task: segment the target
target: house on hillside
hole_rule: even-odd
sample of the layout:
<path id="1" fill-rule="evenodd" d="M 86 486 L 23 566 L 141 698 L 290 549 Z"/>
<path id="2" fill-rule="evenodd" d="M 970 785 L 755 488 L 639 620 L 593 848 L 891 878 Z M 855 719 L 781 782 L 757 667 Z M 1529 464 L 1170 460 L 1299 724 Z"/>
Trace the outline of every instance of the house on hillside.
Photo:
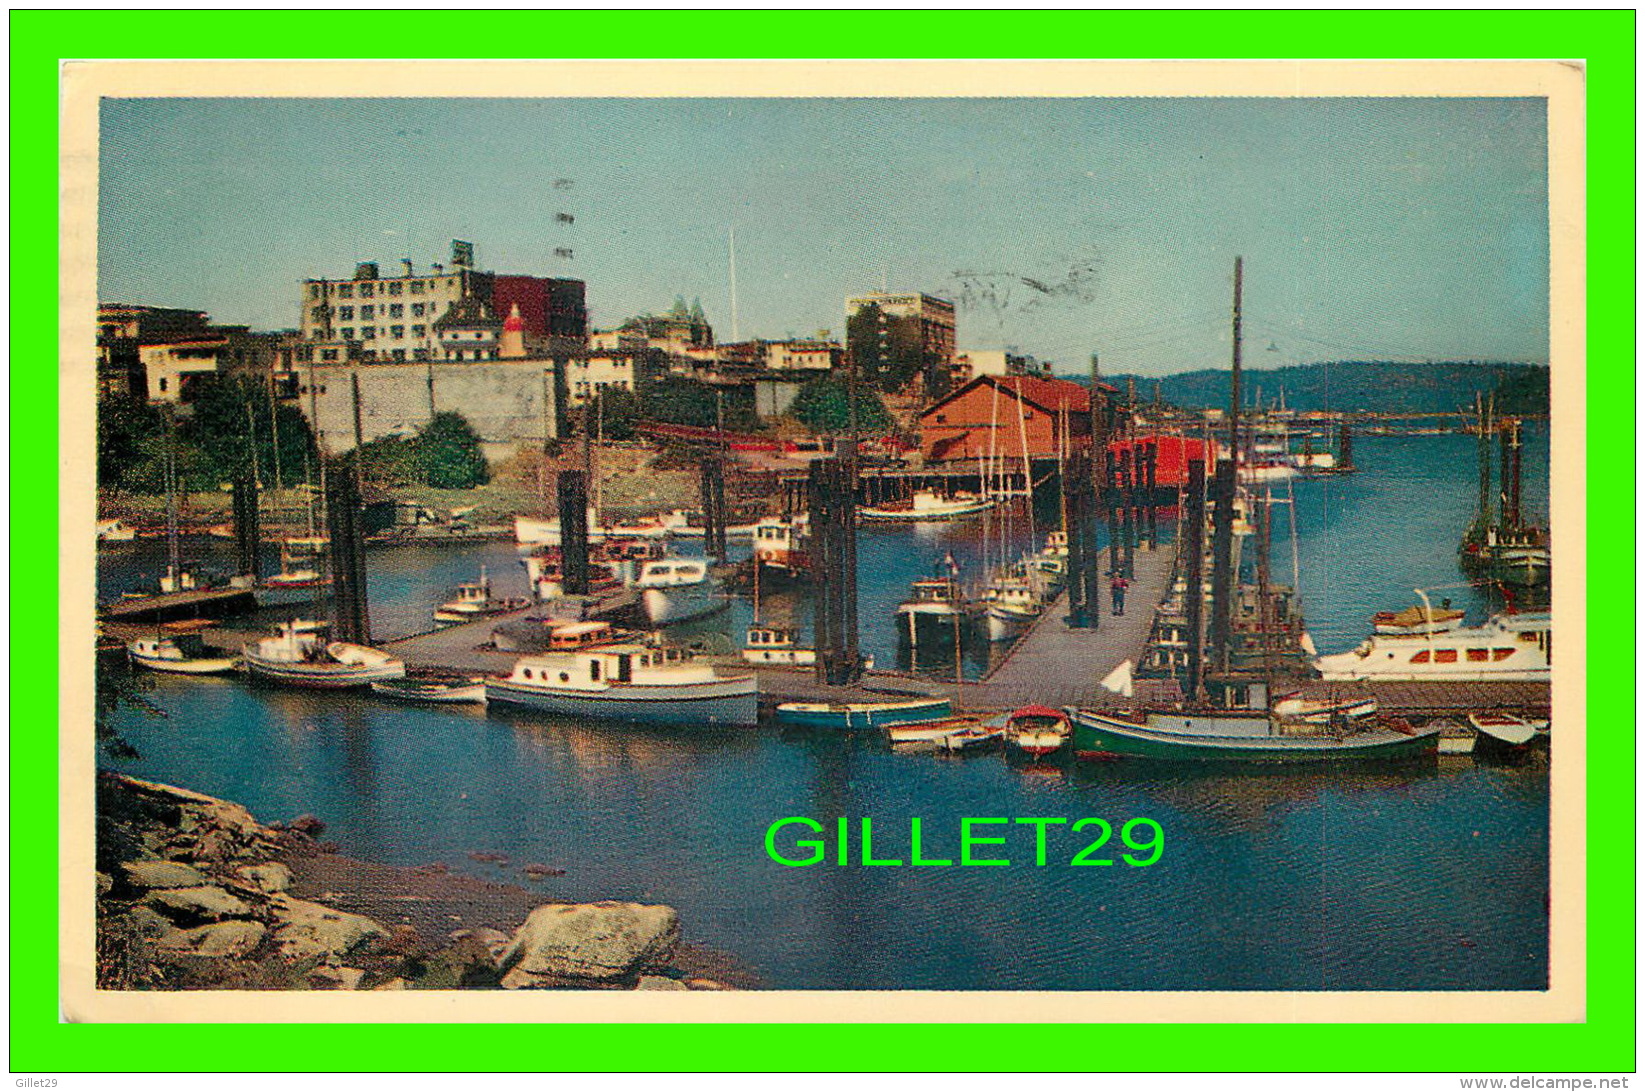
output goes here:
<path id="1" fill-rule="evenodd" d="M 1092 403 L 1090 388 L 1070 380 L 1020 375 L 1012 376 L 980 375 L 926 408 L 919 416 L 921 449 L 927 461 L 967 460 L 996 455 L 1040 457 L 1056 456 L 1064 447 L 1065 435 L 1073 442 L 1090 436 Z M 1104 383 L 1098 390 L 1099 411 L 1104 410 L 1117 391 Z"/>

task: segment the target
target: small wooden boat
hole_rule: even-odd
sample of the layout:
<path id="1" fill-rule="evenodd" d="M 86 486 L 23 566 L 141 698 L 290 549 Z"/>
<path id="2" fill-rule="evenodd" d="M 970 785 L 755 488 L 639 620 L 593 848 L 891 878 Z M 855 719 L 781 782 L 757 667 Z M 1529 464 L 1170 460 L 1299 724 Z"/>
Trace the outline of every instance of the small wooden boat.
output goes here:
<path id="1" fill-rule="evenodd" d="M 1530 742 L 1537 733 L 1537 723 L 1516 715 L 1498 712 L 1471 712 L 1468 717 L 1469 722 L 1477 731 L 1498 741 L 1513 746 L 1522 746 Z M 1541 725 L 1546 728 L 1545 720 Z"/>
<path id="2" fill-rule="evenodd" d="M 753 726 L 758 718 L 758 681 L 751 675 L 722 675 L 710 664 L 681 650 L 626 642 L 566 652 L 548 652 L 520 658 L 508 677 L 488 677 L 484 683 L 487 703 L 507 703 L 558 715 L 630 722 L 675 725 Z"/>
<path id="3" fill-rule="evenodd" d="M 944 735 L 937 742 L 938 747 L 943 750 L 954 753 L 989 747 L 1000 743 L 1006 737 L 1003 725 L 997 721 L 976 723 Z"/>
<path id="4" fill-rule="evenodd" d="M 1439 730 L 1438 753 L 1440 756 L 1473 754 L 1477 740 L 1477 732 L 1472 728 L 1450 718 L 1429 722 L 1429 727 Z"/>
<path id="5" fill-rule="evenodd" d="M 952 710 L 948 698 L 918 698 L 905 701 L 849 703 L 785 703 L 777 706 L 776 711 L 778 722 L 790 725 L 851 730 L 914 721 L 925 721 L 948 716 Z"/>
<path id="6" fill-rule="evenodd" d="M 1276 700 L 1271 707 L 1274 714 L 1282 718 L 1317 724 L 1327 723 L 1334 718 L 1351 720 L 1374 714 L 1378 707 L 1374 697 L 1364 696 L 1335 699 L 1309 698 L 1298 695 L 1289 695 Z"/>
<path id="7" fill-rule="evenodd" d="M 1071 726 L 1066 714 L 1045 706 L 1031 705 L 1015 711 L 1006 719 L 1005 734 L 1008 744 L 1029 755 L 1039 757 L 1053 753 L 1065 745 L 1071 737 Z"/>
<path id="8" fill-rule="evenodd" d="M 484 678 L 476 676 L 462 679 L 442 678 L 408 678 L 377 680 L 370 683 L 371 690 L 378 695 L 395 700 L 431 704 L 483 704 L 486 700 Z"/>
<path id="9" fill-rule="evenodd" d="M 179 632 L 134 639 L 127 643 L 126 647 L 131 663 L 153 670 L 179 674 L 206 675 L 231 672 L 239 666 L 240 657 L 216 655 L 204 645 L 202 638 L 198 632 Z"/>
<path id="10" fill-rule="evenodd" d="M 979 722 L 977 718 L 960 716 L 921 721 L 906 722 L 886 725 L 885 730 L 890 743 L 894 746 L 909 744 L 936 744 L 948 736 L 965 729 L 976 726 Z"/>

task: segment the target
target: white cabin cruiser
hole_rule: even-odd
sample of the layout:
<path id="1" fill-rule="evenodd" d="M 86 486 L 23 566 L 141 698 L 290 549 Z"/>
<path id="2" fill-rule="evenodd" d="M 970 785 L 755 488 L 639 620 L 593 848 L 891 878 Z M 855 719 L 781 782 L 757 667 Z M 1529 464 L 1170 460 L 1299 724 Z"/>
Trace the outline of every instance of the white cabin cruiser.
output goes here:
<path id="1" fill-rule="evenodd" d="M 1539 681 L 1551 678 L 1551 640 L 1550 615 L 1545 612 L 1496 615 L 1478 627 L 1461 627 L 1415 636 L 1374 636 L 1349 652 L 1318 657 L 1314 664 L 1327 681 L 1377 680 L 1398 681 Z"/>
<path id="2" fill-rule="evenodd" d="M 636 643 L 624 643 L 571 652 L 550 652 L 521 658 L 507 677 L 486 679 L 485 687 L 487 702 L 518 705 L 559 715 L 648 723 L 753 726 L 758 718 L 758 685 L 753 675 L 722 676 L 708 662 L 691 658 L 679 650 Z"/>
<path id="3" fill-rule="evenodd" d="M 685 621 L 712 613 L 727 606 L 727 601 L 719 595 L 705 559 L 665 558 L 644 562 L 631 585 L 640 592 L 640 597 L 650 623 L 656 627 Z"/>

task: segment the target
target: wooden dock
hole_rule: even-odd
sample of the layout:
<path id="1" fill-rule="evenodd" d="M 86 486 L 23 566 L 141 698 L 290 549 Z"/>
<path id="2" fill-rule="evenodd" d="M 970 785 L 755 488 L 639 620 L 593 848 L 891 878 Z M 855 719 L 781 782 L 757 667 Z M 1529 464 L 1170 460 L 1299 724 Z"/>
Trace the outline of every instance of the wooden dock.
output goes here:
<path id="1" fill-rule="evenodd" d="M 152 623 L 195 618 L 217 618 L 249 612 L 257 608 L 253 591 L 243 588 L 196 589 L 114 601 L 101 608 L 99 614 L 102 619 L 113 622 L 148 622 Z"/>

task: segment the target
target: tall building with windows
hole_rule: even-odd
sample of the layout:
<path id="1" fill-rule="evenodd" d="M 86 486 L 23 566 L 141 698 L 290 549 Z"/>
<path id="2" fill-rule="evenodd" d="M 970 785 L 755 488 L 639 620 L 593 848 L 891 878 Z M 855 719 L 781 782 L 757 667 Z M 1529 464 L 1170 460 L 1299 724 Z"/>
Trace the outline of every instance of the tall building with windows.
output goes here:
<path id="1" fill-rule="evenodd" d="M 887 390 L 904 387 L 917 375 L 923 378 L 929 391 L 945 382 L 953 361 L 956 343 L 955 305 L 949 301 L 918 292 L 879 292 L 847 299 L 847 352 L 857 368 Z"/>
<path id="2" fill-rule="evenodd" d="M 478 305 L 493 318 L 519 308 L 528 345 L 543 352 L 564 352 L 583 344 L 588 334 L 584 284 L 580 281 L 496 273 L 473 268 L 473 246 L 454 240 L 451 267 L 436 263 L 420 274 L 409 259 L 402 259 L 398 273 L 385 277 L 376 262 L 359 262 L 351 278 L 306 280 L 302 288 L 300 336 L 304 346 L 299 355 L 312 363 L 390 363 L 447 360 L 453 348 L 445 334 L 453 324 L 473 319 Z M 465 359 L 495 359 L 495 355 L 471 355 L 482 348 L 464 346 Z"/>

